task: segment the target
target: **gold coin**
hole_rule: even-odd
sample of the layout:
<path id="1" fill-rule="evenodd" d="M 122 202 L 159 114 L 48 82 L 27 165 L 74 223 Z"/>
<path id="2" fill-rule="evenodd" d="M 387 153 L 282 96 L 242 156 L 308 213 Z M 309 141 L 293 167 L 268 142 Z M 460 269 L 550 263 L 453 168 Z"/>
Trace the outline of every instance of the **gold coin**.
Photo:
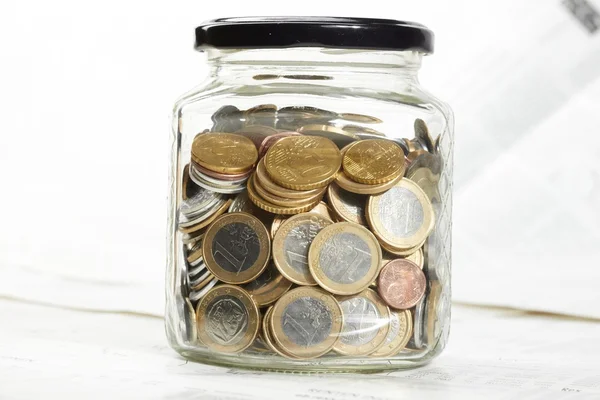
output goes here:
<path id="1" fill-rule="evenodd" d="M 274 238 L 276 233 L 280 227 L 289 217 L 289 215 L 276 215 L 271 226 L 271 237 Z"/>
<path id="2" fill-rule="evenodd" d="M 420 247 L 431 233 L 435 221 L 433 207 L 427 196 L 420 187 L 408 179 L 402 179 L 398 184 L 383 194 L 370 197 L 367 202 L 367 220 L 373 232 L 380 240 L 386 249 L 410 249 Z"/>
<path id="3" fill-rule="evenodd" d="M 272 262 L 269 264 L 265 271 L 253 281 L 243 285 L 243 287 L 249 294 L 259 307 L 268 305 L 274 302 L 292 287 L 292 283 L 282 276 Z"/>
<path id="4" fill-rule="evenodd" d="M 370 354 L 378 350 L 385 342 L 389 329 L 389 322 L 391 317 L 389 308 L 381 299 L 377 293 L 370 289 L 366 289 L 361 293 L 351 296 L 337 298 L 342 310 L 344 323 L 342 331 L 339 338 L 334 347 L 334 351 L 342 355 L 357 356 L 362 356 Z"/>
<path id="5" fill-rule="evenodd" d="M 211 216 L 205 219 L 198 224 L 187 227 L 179 227 L 179 230 L 183 233 L 192 233 L 197 232 L 202 229 L 210 225 L 217 218 L 227 211 L 233 200 L 229 199 L 224 202 L 215 210 Z"/>
<path id="6" fill-rule="evenodd" d="M 390 181 L 405 173 L 404 154 L 400 147 L 390 140 L 382 139 L 369 139 L 356 142 L 349 146 L 343 157 L 343 169 L 347 176 L 356 182 L 371 185 L 383 184 Z"/>
<path id="7" fill-rule="evenodd" d="M 277 354 L 283 357 L 291 359 L 298 359 L 291 355 L 284 352 L 279 348 L 275 344 L 272 333 L 272 316 L 273 306 L 270 306 L 267 310 L 263 318 L 262 329 L 262 336 L 268 348 Z"/>
<path id="8" fill-rule="evenodd" d="M 276 266 L 283 276 L 292 282 L 301 285 L 317 285 L 309 270 L 308 259 L 309 249 L 313 240 L 322 229 L 334 222 L 326 218 L 319 214 L 313 213 L 304 213 L 292 217 L 283 222 L 273 238 L 273 259 Z"/>
<path id="9" fill-rule="evenodd" d="M 241 213 L 230 213 L 220 217 L 208 228 L 203 241 L 203 257 L 207 268 L 215 277 L 224 282 L 238 284 L 246 283 L 258 277 L 264 270 L 270 257 L 271 242 L 268 231 L 259 219 L 249 214 Z"/>
<path id="10" fill-rule="evenodd" d="M 286 198 L 274 195 L 264 189 L 256 178 L 256 174 L 254 174 L 249 178 L 252 182 L 253 189 L 256 191 L 257 195 L 266 201 L 279 206 L 289 207 L 302 206 L 315 203 L 315 201 L 322 199 L 322 194 L 318 194 L 304 199 L 296 199 Z"/>
<path id="11" fill-rule="evenodd" d="M 423 248 L 425 242 L 423 242 L 412 248 L 404 249 L 395 248 L 390 246 L 384 242 L 380 241 L 381 247 L 386 251 L 396 256 L 399 256 L 399 258 L 407 258 L 415 253 L 420 249 Z"/>
<path id="12" fill-rule="evenodd" d="M 192 264 L 198 260 L 202 257 L 202 252 L 201 243 L 197 243 L 191 250 L 188 254 L 186 258 L 187 262 L 190 264 Z"/>
<path id="13" fill-rule="evenodd" d="M 272 203 L 268 202 L 260 197 L 256 192 L 251 181 L 248 184 L 247 189 L 248 195 L 253 204 L 254 204 L 259 208 L 274 214 L 279 214 L 290 215 L 305 212 L 315 207 L 321 199 L 317 199 L 314 203 L 302 206 L 290 207 L 279 206 Z"/>
<path id="14" fill-rule="evenodd" d="M 359 114 L 351 113 L 341 113 L 338 118 L 353 122 L 369 124 L 376 124 L 383 123 L 381 122 L 383 121 L 378 118 L 371 116 Z"/>
<path id="15" fill-rule="evenodd" d="M 288 292 L 277 301 L 272 312 L 272 330 L 274 342 L 284 351 L 293 356 L 305 359 L 316 358 L 330 351 L 336 343 L 343 326 L 343 315 L 339 304 L 334 297 L 321 289 L 313 287 L 299 287 Z"/>
<path id="16" fill-rule="evenodd" d="M 332 293 L 340 295 L 350 295 L 358 293 L 367 288 L 375 279 L 379 273 L 382 257 L 381 247 L 373 234 L 366 228 L 360 225 L 348 222 L 340 222 L 328 226 L 321 230 L 313 240 L 309 250 L 308 261 L 310 272 L 317 283 L 323 288 Z"/>
<path id="17" fill-rule="evenodd" d="M 376 185 L 369 185 L 356 182 L 352 180 L 343 172 L 339 172 L 336 178 L 335 182 L 342 188 L 350 192 L 357 193 L 357 194 L 374 195 L 380 194 L 385 192 L 402 180 L 402 175 L 400 175 L 396 178 L 388 182 L 382 184 Z"/>
<path id="18" fill-rule="evenodd" d="M 394 356 L 404 349 L 411 337 L 413 329 L 413 326 L 411 312 L 408 310 L 399 311 L 395 310 L 390 310 L 390 319 L 389 324 L 390 328 L 386 337 L 384 345 L 370 355 L 374 357 L 387 357 Z"/>
<path id="19" fill-rule="evenodd" d="M 328 187 L 327 192 L 329 202 L 335 213 L 341 220 L 367 226 L 365 212 L 367 197 L 341 189 L 337 184 L 333 183 Z"/>
<path id="20" fill-rule="evenodd" d="M 239 287 L 232 285 L 220 285 L 208 291 L 206 295 L 199 301 L 196 311 L 197 327 L 198 336 L 202 343 L 213 350 L 226 353 L 237 353 L 243 351 L 252 344 L 257 335 L 260 325 L 260 316 L 258 308 L 246 291 Z"/>
<path id="21" fill-rule="evenodd" d="M 415 252 L 407 256 L 403 256 L 399 257 L 411 261 L 417 265 L 423 270 L 425 260 L 423 247 L 419 247 Z M 399 258 L 398 256 L 386 251 L 383 254 L 382 266 L 395 259 Z"/>
<path id="22" fill-rule="evenodd" d="M 308 136 L 325 138 L 330 140 L 338 146 L 336 147 L 342 148 L 351 143 L 359 139 L 359 137 L 353 133 L 333 126 L 315 124 L 303 126 L 297 130 L 304 135 Z"/>
<path id="23" fill-rule="evenodd" d="M 295 190 L 307 190 L 324 187 L 334 179 L 341 166 L 341 155 L 336 145 L 330 140 L 322 137 L 290 136 L 280 140 L 272 146 L 264 157 L 266 170 L 271 179 L 281 186 Z"/>
<path id="24" fill-rule="evenodd" d="M 318 188 L 304 191 L 288 189 L 281 186 L 272 181 L 266 170 L 264 162 L 264 158 L 262 158 L 257 165 L 256 174 L 256 179 L 264 189 L 276 196 L 293 199 L 304 199 L 319 194 L 323 194 L 326 188 Z"/>
<path id="25" fill-rule="evenodd" d="M 256 162 L 258 157 L 258 153 L 254 144 L 251 140 L 241 135 L 226 133 L 207 133 L 196 136 L 192 144 L 191 156 L 193 161 L 205 168 L 215 172 L 228 174 L 242 173 L 247 171 L 253 167 Z"/>

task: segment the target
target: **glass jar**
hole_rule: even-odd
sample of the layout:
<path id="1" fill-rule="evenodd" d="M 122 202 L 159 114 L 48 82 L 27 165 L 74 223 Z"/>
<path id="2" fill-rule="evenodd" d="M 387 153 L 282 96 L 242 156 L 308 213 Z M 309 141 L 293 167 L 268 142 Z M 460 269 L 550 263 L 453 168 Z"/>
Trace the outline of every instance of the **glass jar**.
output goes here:
<path id="1" fill-rule="evenodd" d="M 173 115 L 168 226 L 168 252 L 166 286 L 166 331 L 171 346 L 185 358 L 211 364 L 271 370 L 310 371 L 376 371 L 415 367 L 426 363 L 442 352 L 448 337 L 450 321 L 451 220 L 453 144 L 453 116 L 449 107 L 422 88 L 417 76 L 423 56 L 433 52 L 433 34 L 420 24 L 389 20 L 341 18 L 238 18 L 209 21 L 196 29 L 196 49 L 207 53 L 211 73 L 206 81 L 176 102 Z"/>

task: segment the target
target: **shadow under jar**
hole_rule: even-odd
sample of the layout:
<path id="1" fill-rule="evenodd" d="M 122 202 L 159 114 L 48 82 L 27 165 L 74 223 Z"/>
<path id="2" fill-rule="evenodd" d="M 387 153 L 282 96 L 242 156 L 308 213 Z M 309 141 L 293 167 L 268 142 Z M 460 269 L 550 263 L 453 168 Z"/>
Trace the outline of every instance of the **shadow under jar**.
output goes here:
<path id="1" fill-rule="evenodd" d="M 420 24 L 392 20 L 282 17 L 257 19 L 240 18 L 209 21 L 196 29 L 196 49 L 207 54 L 210 72 L 206 81 L 178 100 L 174 107 L 171 156 L 166 293 L 166 331 L 171 346 L 185 358 L 211 364 L 269 370 L 321 372 L 370 372 L 415 367 L 429 362 L 443 350 L 450 330 L 450 301 L 453 116 L 449 107 L 422 88 L 417 76 L 423 56 L 433 52 L 433 34 Z"/>

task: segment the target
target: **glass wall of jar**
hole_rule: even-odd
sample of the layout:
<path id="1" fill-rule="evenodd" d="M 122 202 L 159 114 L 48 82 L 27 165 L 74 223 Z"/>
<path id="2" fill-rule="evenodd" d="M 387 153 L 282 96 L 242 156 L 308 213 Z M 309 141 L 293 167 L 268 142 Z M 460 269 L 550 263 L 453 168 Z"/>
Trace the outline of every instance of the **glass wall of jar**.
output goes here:
<path id="1" fill-rule="evenodd" d="M 211 73 L 204 83 L 182 97 L 174 106 L 171 157 L 166 296 L 166 331 L 171 346 L 186 358 L 212 364 L 274 370 L 335 371 L 374 371 L 414 367 L 428 362 L 443 350 L 449 333 L 450 300 L 453 116 L 449 107 L 422 88 L 417 77 L 423 56 L 433 51 L 433 34 L 422 25 L 397 21 L 341 18 L 273 18 L 265 19 L 227 19 L 208 22 L 196 29 L 196 47 L 207 54 Z"/>

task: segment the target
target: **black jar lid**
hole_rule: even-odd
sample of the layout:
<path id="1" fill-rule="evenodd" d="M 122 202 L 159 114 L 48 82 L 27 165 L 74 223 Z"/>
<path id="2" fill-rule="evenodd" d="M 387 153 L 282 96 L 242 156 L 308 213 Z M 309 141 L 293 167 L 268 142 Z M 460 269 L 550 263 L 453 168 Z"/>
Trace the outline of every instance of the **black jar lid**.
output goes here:
<path id="1" fill-rule="evenodd" d="M 423 25 L 412 22 L 382 19 L 332 17 L 254 17 L 252 18 L 227 18 L 208 21 L 196 28 L 196 39 L 195 48 L 200 51 L 210 48 L 233 48 L 244 49 L 267 48 L 313 47 L 370 49 L 391 50 L 412 50 L 428 53 L 433 53 L 434 33 Z"/>

